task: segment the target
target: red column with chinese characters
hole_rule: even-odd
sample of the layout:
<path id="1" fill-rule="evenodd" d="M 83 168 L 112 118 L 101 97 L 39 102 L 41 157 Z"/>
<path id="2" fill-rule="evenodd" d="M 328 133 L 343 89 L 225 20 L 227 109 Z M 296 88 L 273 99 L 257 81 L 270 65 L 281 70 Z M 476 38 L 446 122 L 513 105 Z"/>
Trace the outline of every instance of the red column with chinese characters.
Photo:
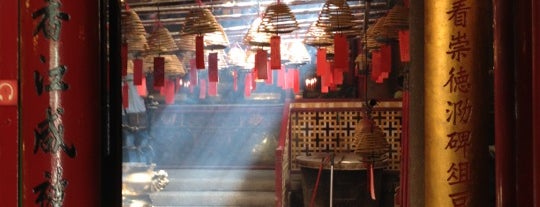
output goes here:
<path id="1" fill-rule="evenodd" d="M 0 12 L 3 16 L 0 20 L 0 25 L 2 25 L 2 31 L 0 37 L 0 46 L 3 48 L 0 51 L 0 65 L 3 67 L 0 70 L 0 133 L 2 134 L 0 140 L 0 159 L 2 162 L 2 170 L 0 170 L 0 183 L 2 183 L 0 190 L 0 203 L 4 206 L 17 206 L 18 184 L 17 174 L 18 166 L 18 101 L 18 96 L 16 92 L 17 88 L 18 71 L 17 62 L 17 39 L 18 35 L 17 30 L 18 25 L 16 20 L 18 15 L 18 10 L 17 1 L 8 1 L 1 4 L 0 8 Z"/>
<path id="2" fill-rule="evenodd" d="M 100 191 L 100 171 L 101 103 L 100 84 L 99 31 L 99 1 L 76 1 L 46 0 L 48 1 L 20 1 L 20 34 L 21 108 L 21 131 L 22 149 L 21 156 L 22 206 L 101 206 Z"/>

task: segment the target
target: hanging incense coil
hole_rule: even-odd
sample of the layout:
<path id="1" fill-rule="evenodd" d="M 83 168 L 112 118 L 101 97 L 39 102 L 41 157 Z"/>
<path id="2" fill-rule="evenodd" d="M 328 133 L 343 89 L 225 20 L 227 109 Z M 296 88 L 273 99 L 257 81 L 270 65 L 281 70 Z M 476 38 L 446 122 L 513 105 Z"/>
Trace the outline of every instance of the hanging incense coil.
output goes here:
<path id="1" fill-rule="evenodd" d="M 190 10 L 190 13 L 186 17 L 184 26 L 183 31 L 184 34 L 199 34 L 210 33 L 215 32 L 220 30 L 220 24 L 219 24 L 210 10 L 201 8 L 195 8 Z"/>
<path id="2" fill-rule="evenodd" d="M 121 17 L 122 29 L 123 39 L 128 45 L 128 51 L 143 51 L 148 49 L 147 39 L 146 36 L 147 34 L 145 29 L 140 18 L 136 12 L 132 10 L 128 10 L 123 12 Z"/>
<path id="3" fill-rule="evenodd" d="M 229 40 L 221 25 L 217 25 L 219 26 L 219 30 L 209 33 L 205 33 L 204 38 L 205 49 L 218 50 L 222 50 L 228 47 L 229 47 Z"/>
<path id="4" fill-rule="evenodd" d="M 168 54 L 164 55 L 160 55 L 160 57 L 163 57 L 165 61 L 164 67 L 165 74 L 169 76 L 184 76 L 186 73 L 186 71 L 183 63 L 176 55 L 172 54 Z M 157 57 L 157 55 L 148 55 L 143 58 L 143 72 L 148 73 L 152 73 L 154 70 L 154 57 Z"/>
<path id="5" fill-rule="evenodd" d="M 390 146 L 382 129 L 374 123 L 374 121 L 368 118 L 364 118 L 357 123 L 355 127 L 354 135 L 354 139 L 353 143 L 355 147 L 354 152 L 365 159 L 372 161 L 378 160 L 384 158 L 384 155 L 389 152 Z"/>
<path id="6" fill-rule="evenodd" d="M 257 17 L 251 24 L 251 25 L 243 39 L 244 43 L 251 46 L 262 47 L 268 47 L 270 46 L 270 42 L 271 34 L 258 31 L 258 28 L 262 20 L 262 18 L 261 17 Z"/>
<path id="7" fill-rule="evenodd" d="M 306 47 L 302 42 L 293 40 L 286 43 L 285 44 L 285 50 L 282 51 L 282 60 L 286 60 L 286 64 L 291 65 L 299 65 L 304 64 L 311 61 L 311 57 Z"/>
<path id="8" fill-rule="evenodd" d="M 397 4 L 389 10 L 386 16 L 386 18 L 384 22 L 383 27 L 394 28 L 398 29 L 397 30 L 401 29 L 405 29 L 409 27 L 409 9 L 406 7 L 402 5 Z"/>
<path id="9" fill-rule="evenodd" d="M 327 0 L 323 6 L 317 20 L 317 26 L 323 28 L 327 31 L 333 32 L 340 31 L 344 31 L 349 29 L 353 27 L 354 23 L 354 17 L 352 12 L 346 0 Z"/>
<path id="10" fill-rule="evenodd" d="M 277 3 L 269 5 L 266 9 L 260 24 L 259 23 L 258 30 L 259 32 L 270 33 L 274 34 L 283 33 L 290 33 L 298 28 L 298 23 L 295 16 L 287 5 L 283 3 Z"/>
<path id="11" fill-rule="evenodd" d="M 245 50 L 241 48 L 238 44 L 235 44 L 234 46 L 230 48 L 227 54 L 227 60 L 228 64 L 236 66 L 244 67 L 246 63 L 246 55 L 247 55 Z"/>
<path id="12" fill-rule="evenodd" d="M 377 23 L 374 24 L 369 27 L 368 26 L 365 36 L 362 37 L 362 42 L 364 42 L 366 46 L 366 49 L 370 51 L 374 49 L 377 49 L 383 44 L 378 41 L 377 41 L 375 32 L 376 26 Z"/>
<path id="13" fill-rule="evenodd" d="M 195 51 L 195 36 L 197 35 L 192 35 L 180 34 L 180 38 L 177 41 L 177 45 L 180 51 Z"/>
<path id="14" fill-rule="evenodd" d="M 148 43 L 149 47 L 145 52 L 147 54 L 159 54 L 170 53 L 178 51 L 179 49 L 175 41 L 170 33 L 168 29 L 162 26 L 158 26 L 156 30 L 152 33 L 148 39 Z"/>
<path id="15" fill-rule="evenodd" d="M 311 46 L 318 47 L 324 47 L 328 46 L 333 45 L 333 39 L 332 35 L 321 27 L 317 25 L 317 22 L 313 22 L 308 29 L 308 30 L 304 39 L 304 43 Z"/>

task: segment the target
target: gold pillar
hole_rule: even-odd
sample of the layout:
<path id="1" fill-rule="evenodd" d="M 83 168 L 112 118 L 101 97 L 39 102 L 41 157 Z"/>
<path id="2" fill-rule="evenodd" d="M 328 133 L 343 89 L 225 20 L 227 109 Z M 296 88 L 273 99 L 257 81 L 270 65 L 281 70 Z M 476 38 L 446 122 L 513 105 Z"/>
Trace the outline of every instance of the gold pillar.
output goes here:
<path id="1" fill-rule="evenodd" d="M 425 92 L 425 207 L 482 206 L 488 203 L 486 193 L 488 189 L 488 133 L 488 109 L 491 105 L 488 84 L 489 57 L 491 58 L 489 41 L 491 36 L 490 5 L 489 1 L 461 0 L 425 0 L 425 61 Z"/>

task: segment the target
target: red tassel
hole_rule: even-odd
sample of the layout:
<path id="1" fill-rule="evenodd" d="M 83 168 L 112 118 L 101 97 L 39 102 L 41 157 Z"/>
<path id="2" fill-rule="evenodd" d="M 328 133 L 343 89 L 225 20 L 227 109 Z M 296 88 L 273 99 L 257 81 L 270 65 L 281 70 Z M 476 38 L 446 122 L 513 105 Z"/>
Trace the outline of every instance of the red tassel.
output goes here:
<path id="1" fill-rule="evenodd" d="M 271 69 L 281 69 L 281 61 L 280 42 L 280 36 L 279 36 L 275 35 L 277 36 L 272 36 L 270 40 L 271 56 L 270 58 L 271 62 Z"/>
<path id="2" fill-rule="evenodd" d="M 148 95 L 146 83 L 146 78 L 144 77 L 142 77 L 141 84 L 135 87 L 137 87 L 138 94 L 143 97 L 146 97 Z"/>
<path id="3" fill-rule="evenodd" d="M 165 104 L 170 105 L 174 103 L 175 99 L 175 79 L 167 79 L 165 83 L 165 85 L 162 89 L 164 90 L 165 100 Z"/>
<path id="4" fill-rule="evenodd" d="M 128 56 L 128 45 L 127 43 L 123 43 L 121 46 L 121 72 L 122 76 L 126 76 L 127 74 Z"/>
<path id="5" fill-rule="evenodd" d="M 219 83 L 215 82 L 209 82 L 208 85 L 208 95 L 211 96 L 217 96 L 217 84 Z"/>
<path id="6" fill-rule="evenodd" d="M 154 57 L 154 85 L 155 87 L 159 87 L 164 86 L 164 82 L 165 72 L 164 73 L 165 59 L 162 57 Z"/>
<path id="7" fill-rule="evenodd" d="M 207 89 L 207 85 L 205 80 L 204 79 L 200 79 L 202 80 L 199 80 L 200 91 L 199 92 L 199 98 L 201 99 L 205 99 L 206 97 Z"/>
<path id="8" fill-rule="evenodd" d="M 198 35 L 197 34 L 195 43 L 196 43 L 195 53 L 196 67 L 198 69 L 205 69 L 204 56 L 204 36 L 202 35 Z"/>
<path id="9" fill-rule="evenodd" d="M 255 63 L 254 68 L 256 72 L 256 79 L 267 79 L 267 53 L 265 50 L 259 49 L 258 49 L 255 56 Z"/>
<path id="10" fill-rule="evenodd" d="M 409 50 L 410 46 L 409 38 L 410 38 L 409 34 L 409 30 L 400 30 L 399 33 L 399 37 L 400 55 L 400 60 L 403 62 L 409 62 L 410 60 L 410 54 Z"/>
<path id="11" fill-rule="evenodd" d="M 376 200 L 375 188 L 374 177 L 374 170 L 373 163 L 370 163 L 369 168 L 369 180 L 370 192 L 371 198 L 372 200 Z"/>
<path id="12" fill-rule="evenodd" d="M 247 73 L 249 74 L 246 74 L 244 82 L 244 95 L 245 97 L 249 97 L 251 95 L 252 77 L 251 73 Z"/>
<path id="13" fill-rule="evenodd" d="M 325 65 L 327 61 L 326 58 L 326 48 L 318 48 L 317 51 L 317 59 L 316 63 L 317 67 L 316 68 L 316 75 L 321 76 L 323 75 Z"/>
<path id="14" fill-rule="evenodd" d="M 129 94 L 129 88 L 127 82 L 124 82 L 122 88 L 122 105 L 124 109 L 129 107 L 129 97 L 128 92 Z"/>
<path id="15" fill-rule="evenodd" d="M 344 69 L 348 68 L 349 56 L 349 48 L 347 38 L 344 34 L 335 34 L 334 37 L 334 47 L 335 51 L 334 56 L 334 67 Z"/>
<path id="16" fill-rule="evenodd" d="M 213 52 L 209 54 L 208 59 L 208 78 L 209 82 L 218 82 L 219 78 L 218 77 L 218 60 L 217 53 Z"/>
<path id="17" fill-rule="evenodd" d="M 134 59 L 133 62 L 133 68 L 134 72 L 133 79 L 134 85 L 138 85 L 137 86 L 142 84 L 142 78 L 143 74 L 142 69 L 143 63 L 142 59 Z"/>

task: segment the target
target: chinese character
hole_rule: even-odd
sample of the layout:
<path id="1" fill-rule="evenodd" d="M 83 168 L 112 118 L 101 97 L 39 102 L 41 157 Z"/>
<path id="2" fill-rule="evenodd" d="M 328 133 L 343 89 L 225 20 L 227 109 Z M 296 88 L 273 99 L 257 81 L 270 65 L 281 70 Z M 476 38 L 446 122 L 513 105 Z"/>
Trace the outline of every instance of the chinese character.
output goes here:
<path id="1" fill-rule="evenodd" d="M 451 185 L 468 182 L 470 179 L 470 167 L 469 162 L 461 162 L 457 164 L 453 162 L 447 172 L 450 175 L 447 179 L 448 183 Z"/>
<path id="2" fill-rule="evenodd" d="M 48 4 L 47 6 L 40 9 L 32 13 L 32 18 L 35 19 L 38 17 L 42 16 L 42 18 L 34 32 L 34 36 L 41 31 L 42 31 L 45 37 L 52 40 L 57 41 L 59 37 L 62 24 L 62 20 L 66 21 L 70 19 L 69 15 L 65 12 L 61 12 L 59 9 L 62 5 L 59 0 L 45 0 Z"/>
<path id="3" fill-rule="evenodd" d="M 467 191 L 463 191 L 465 192 L 461 192 L 450 194 L 449 193 L 449 197 L 452 199 L 452 203 L 454 207 L 467 207 L 468 205 L 469 198 L 470 196 Z"/>
<path id="4" fill-rule="evenodd" d="M 59 66 L 50 70 L 49 71 L 49 75 L 51 83 L 46 88 L 47 91 L 64 91 L 68 89 L 68 85 L 63 81 L 63 77 L 67 69 L 64 65 L 60 65 L 62 66 Z"/>
<path id="5" fill-rule="evenodd" d="M 448 101 L 447 103 L 449 107 L 449 108 L 446 109 L 446 113 L 448 114 L 447 122 L 452 122 L 453 125 L 456 125 L 457 121 L 461 122 L 462 123 L 466 123 L 469 121 L 472 111 L 472 105 L 470 105 L 470 103 L 468 99 L 464 101 L 461 100 L 457 102 L 452 102 Z"/>
<path id="6" fill-rule="evenodd" d="M 62 206 L 63 201 L 64 199 L 65 189 L 68 183 L 65 179 L 62 178 L 62 168 L 58 166 L 57 171 L 54 180 L 50 172 L 45 172 L 45 177 L 48 180 L 36 186 L 32 189 L 34 194 L 38 193 L 38 196 L 34 202 L 42 207 L 53 207 Z"/>
<path id="7" fill-rule="evenodd" d="M 460 31 L 455 35 L 453 35 L 449 44 L 449 48 L 450 50 L 446 52 L 448 54 L 452 56 L 450 57 L 454 60 L 460 61 L 462 57 L 466 57 L 468 55 L 465 53 L 471 50 L 471 48 L 467 46 L 469 46 L 469 42 L 465 33 L 461 33 Z"/>
<path id="8" fill-rule="evenodd" d="M 466 156 L 467 158 L 467 149 L 471 144 L 471 132 L 469 131 L 464 131 L 462 132 L 454 132 L 450 134 L 447 135 L 450 139 L 445 149 L 453 149 L 455 153 L 456 152 L 460 150 L 462 150 L 465 158 Z"/>
<path id="9" fill-rule="evenodd" d="M 43 121 L 38 124 L 38 128 L 34 130 L 35 141 L 34 146 L 34 153 L 37 153 L 37 151 L 40 147 L 45 153 L 57 153 L 60 149 L 64 151 L 68 156 L 72 158 L 76 156 L 76 150 L 73 144 L 69 148 L 64 142 L 64 132 L 63 124 L 59 123 L 55 125 L 58 121 L 60 116 L 64 113 L 62 108 L 58 108 L 54 114 L 49 106 L 47 110 L 47 118 Z"/>
<path id="10" fill-rule="evenodd" d="M 449 80 L 445 83 L 444 87 L 448 86 L 450 88 L 450 92 L 453 93 L 458 91 L 459 90 L 461 92 L 466 93 L 470 90 L 471 85 L 468 81 L 469 74 L 462 68 L 464 67 L 460 67 L 459 71 L 456 71 L 454 67 L 453 66 L 449 73 L 451 75 L 450 76 Z"/>
<path id="11" fill-rule="evenodd" d="M 453 20 L 455 26 L 459 26 L 466 27 L 467 18 L 467 10 L 471 9 L 469 8 L 471 7 L 465 7 L 465 0 L 459 0 L 454 2 L 453 3 L 452 9 L 446 12 L 446 13 L 450 15 L 451 16 L 447 19 L 449 20 Z"/>

